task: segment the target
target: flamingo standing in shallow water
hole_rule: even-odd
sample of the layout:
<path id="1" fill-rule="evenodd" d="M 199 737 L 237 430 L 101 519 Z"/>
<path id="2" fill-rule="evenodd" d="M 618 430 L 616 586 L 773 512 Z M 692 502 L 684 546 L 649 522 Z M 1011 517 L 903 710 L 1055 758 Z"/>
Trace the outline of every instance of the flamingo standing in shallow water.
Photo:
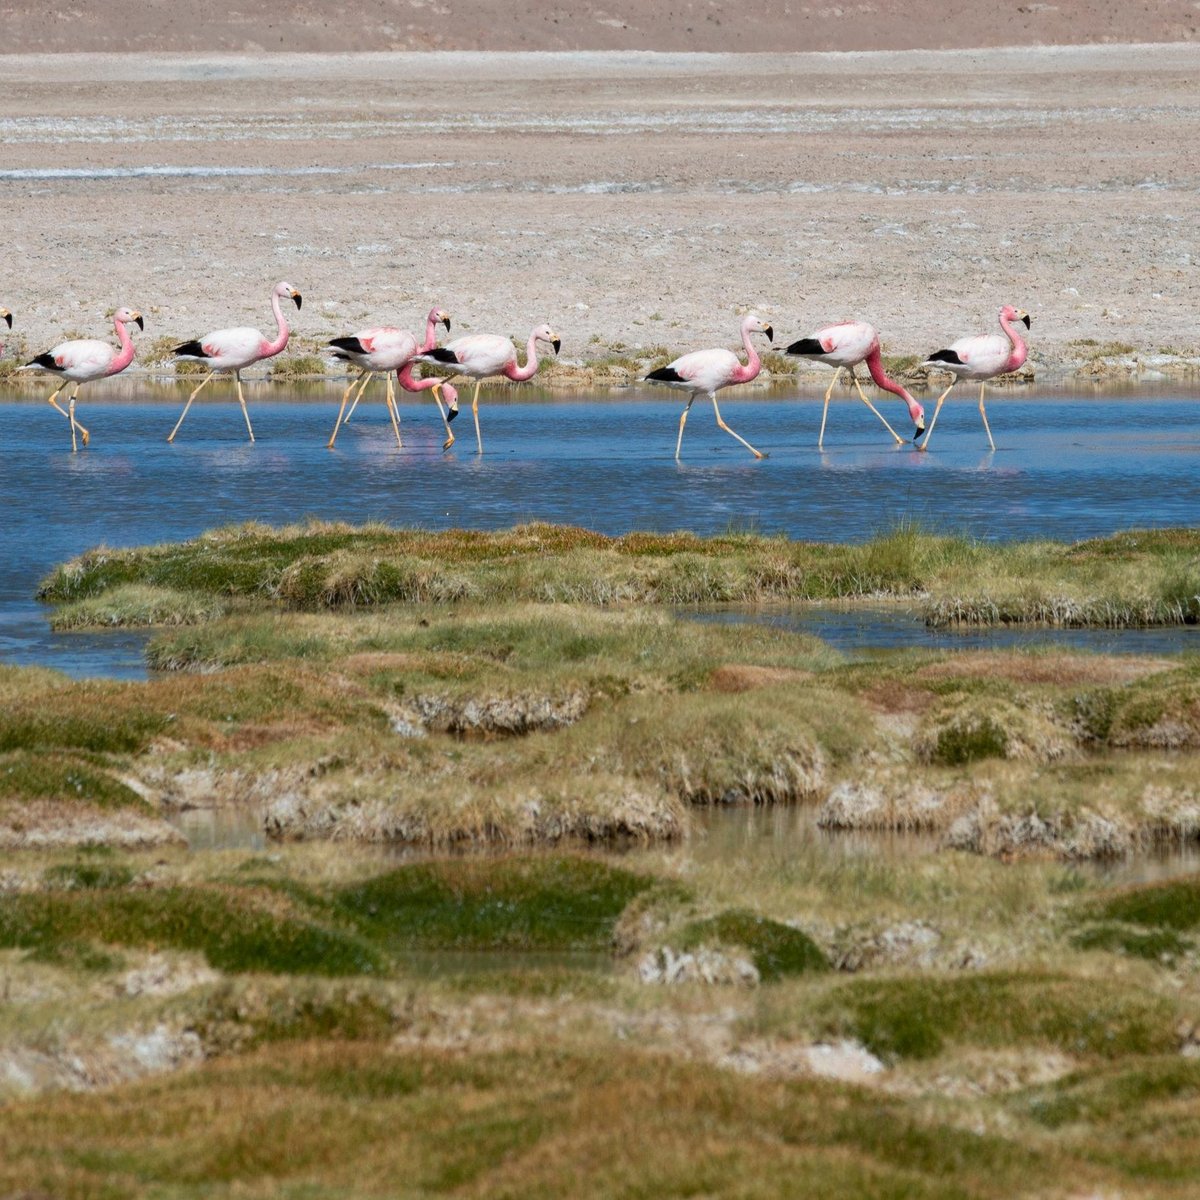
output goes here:
<path id="1" fill-rule="evenodd" d="M 684 427 L 691 407 L 697 396 L 706 395 L 712 402 L 718 426 L 736 439 L 761 460 L 765 456 L 729 427 L 721 417 L 715 393 L 726 386 L 748 382 L 756 378 L 761 369 L 761 361 L 750 340 L 751 332 L 762 332 L 770 341 L 774 340 L 772 328 L 752 314 L 745 317 L 741 325 L 742 342 L 747 354 L 747 362 L 743 365 L 731 351 L 721 347 L 684 354 L 665 367 L 652 371 L 645 381 L 688 391 L 690 395 L 680 419 L 675 458 L 679 460 Z"/>
<path id="2" fill-rule="evenodd" d="M 906 389 L 888 377 L 882 365 L 879 335 L 875 328 L 864 322 L 845 322 L 821 328 L 812 334 L 789 345 L 785 353 L 835 366 L 835 374 L 826 392 L 818 447 L 823 449 L 823 440 L 831 394 L 843 367 L 849 370 L 851 379 L 861 399 L 891 433 L 898 446 L 904 441 L 865 395 L 854 369 L 858 365 L 865 362 L 872 379 L 882 389 L 900 397 L 905 402 L 915 426 L 914 442 L 925 430 L 923 408 Z"/>
<path id="3" fill-rule="evenodd" d="M 289 337 L 289 329 L 280 307 L 281 298 L 293 299 L 299 311 L 302 303 L 302 295 L 287 282 L 279 282 L 272 291 L 271 305 L 277 324 L 277 337 L 272 341 L 252 327 L 241 327 L 214 331 L 201 338 L 178 345 L 173 352 L 176 358 L 200 362 L 209 368 L 209 373 L 189 396 L 182 413 L 167 441 L 173 441 L 195 397 L 218 372 L 233 371 L 238 398 L 252 443 L 255 439 L 241 388 L 240 370 L 281 353 L 286 348 Z"/>
<path id="4" fill-rule="evenodd" d="M 508 338 L 498 335 L 478 334 L 456 339 L 445 346 L 414 356 L 412 361 L 453 368 L 449 380 L 463 374 L 476 380 L 472 404 L 478 451 L 483 453 L 478 414 L 478 395 L 483 378 L 501 376 L 515 382 L 527 381 L 536 373 L 539 364 L 536 349 L 537 342 L 548 343 L 558 354 L 562 340 L 546 324 L 532 330 L 527 343 L 527 361 L 523 367 L 518 366 L 516 350 Z M 454 442 L 452 433 L 443 447 L 447 450 Z"/>
<path id="5" fill-rule="evenodd" d="M 991 450 L 995 450 L 984 403 L 985 380 L 1017 370 L 1025 363 L 1029 350 L 1013 324 L 1021 320 L 1028 331 L 1031 324 L 1029 313 L 1006 304 L 1000 311 L 999 320 L 1004 336 L 995 334 L 964 337 L 953 342 L 950 347 L 933 353 L 924 364 L 953 372 L 955 378 L 938 399 L 925 441 L 920 448 L 927 450 L 940 409 L 948 394 L 961 378 L 980 381 L 979 407 Z"/>
<path id="6" fill-rule="evenodd" d="M 114 314 L 113 321 L 119 344 L 115 350 L 108 342 L 97 339 L 80 339 L 63 342 L 25 364 L 20 370 L 36 369 L 55 374 L 62 380 L 48 398 L 48 403 L 70 421 L 73 453 L 78 449 L 76 431 L 81 435 L 85 447 L 90 441 L 89 431 L 75 420 L 74 412 L 79 389 L 83 383 L 118 374 L 132 363 L 135 353 L 131 337 L 125 327 L 127 323 L 136 322 L 140 330 L 145 328 L 141 313 L 122 306 Z M 68 399 L 68 409 L 64 411 L 56 400 L 66 383 L 74 383 L 74 389 Z"/>
<path id="7" fill-rule="evenodd" d="M 394 428 L 398 446 L 402 445 L 399 422 L 390 374 L 394 370 L 399 371 L 415 354 L 434 349 L 436 345 L 436 325 L 441 321 L 448 332 L 451 324 L 449 315 L 439 308 L 433 308 L 427 316 L 425 340 L 421 345 L 410 331 L 392 327 L 380 327 L 362 330 L 352 336 L 333 339 L 329 343 L 336 357 L 361 368 L 361 375 L 349 384 L 343 396 L 337 421 L 327 446 L 333 449 L 339 428 L 350 419 L 373 375 L 381 372 L 385 374 L 387 387 L 386 403 Z M 441 411 L 440 391 L 441 379 L 435 379 L 431 385 Z M 348 413 L 346 406 L 350 394 L 357 385 L 359 389 Z"/>

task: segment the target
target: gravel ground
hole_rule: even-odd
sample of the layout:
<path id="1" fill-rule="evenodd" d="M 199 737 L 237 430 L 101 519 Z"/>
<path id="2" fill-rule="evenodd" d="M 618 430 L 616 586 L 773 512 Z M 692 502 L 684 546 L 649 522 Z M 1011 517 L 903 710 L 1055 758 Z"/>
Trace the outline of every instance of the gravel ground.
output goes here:
<path id="1" fill-rule="evenodd" d="M 1081 339 L 1193 354 L 1197 345 L 1195 231 L 1200 221 L 1200 46 L 1175 45 L 776 55 L 596 54 L 0 55 L 0 189 L 5 245 L 0 300 L 17 318 L 8 353 L 38 352 L 66 333 L 103 333 L 106 312 L 126 303 L 146 312 L 143 358 L 156 338 L 185 339 L 219 326 L 269 323 L 268 290 L 285 277 L 306 297 L 293 327 L 303 345 L 381 321 L 416 327 L 435 301 L 454 314 L 454 332 L 495 331 L 523 338 L 544 320 L 562 336 L 568 361 L 662 346 L 675 350 L 736 342 L 739 314 L 752 307 L 775 324 L 778 345 L 832 319 L 855 316 L 880 326 L 886 352 L 923 354 L 962 334 L 989 329 L 1006 301 L 1032 312 L 1035 361 L 1044 366 L 1079 355 Z"/>

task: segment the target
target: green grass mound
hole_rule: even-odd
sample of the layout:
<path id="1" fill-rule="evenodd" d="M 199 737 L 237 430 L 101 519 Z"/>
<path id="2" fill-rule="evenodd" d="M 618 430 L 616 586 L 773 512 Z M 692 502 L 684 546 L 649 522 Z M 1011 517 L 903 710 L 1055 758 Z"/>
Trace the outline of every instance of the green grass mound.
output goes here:
<path id="1" fill-rule="evenodd" d="M 177 590 L 134 583 L 119 585 L 100 594 L 60 606 L 51 617 L 51 627 L 59 631 L 86 628 L 103 628 L 192 625 L 213 620 L 225 614 L 225 605 L 215 598 Z"/>
<path id="2" fill-rule="evenodd" d="M 51 801 L 67 805 L 85 805 L 104 810 L 127 808 L 149 811 L 146 802 L 130 788 L 106 772 L 77 757 L 60 753 L 19 750 L 0 754 L 0 801 Z"/>
<path id="3" fill-rule="evenodd" d="M 192 950 L 203 953 L 212 966 L 223 971 L 329 975 L 372 974 L 386 969 L 386 958 L 354 933 L 318 923 L 304 912 L 282 910 L 276 897 L 249 889 L 182 887 L 130 890 L 107 887 L 79 889 L 77 876 L 63 879 L 64 889 L 9 896 L 0 901 L 0 946 L 51 955 L 63 944 L 84 943 L 131 948 Z"/>
<path id="4" fill-rule="evenodd" d="M 616 922 L 630 901 L 656 884 L 655 880 L 591 859 L 569 856 L 537 857 L 450 861 L 410 865 L 335 892 L 332 909 L 362 931 L 393 949 L 601 951 L 609 948 Z"/>
<path id="5" fill-rule="evenodd" d="M 728 910 L 710 918 L 692 922 L 685 927 L 678 940 L 681 951 L 714 944 L 741 948 L 749 952 L 762 981 L 769 982 L 785 977 L 829 970 L 829 963 L 821 949 L 803 932 L 780 922 L 743 910 Z"/>
<path id="6" fill-rule="evenodd" d="M 1047 1046 L 1072 1055 L 1116 1058 L 1123 1055 L 1164 1053 L 1177 1048 L 1175 1004 L 1130 984 L 1049 974 L 996 972 L 964 977 L 857 979 L 840 985 L 826 995 L 816 1011 L 824 1032 L 855 1038 L 885 1060 L 934 1058 L 951 1044 L 997 1048 L 1026 1043 Z"/>
<path id="7" fill-rule="evenodd" d="M 1071 944 L 1079 949 L 1107 951 L 1157 962 L 1173 963 L 1196 947 L 1194 942 L 1168 929 L 1142 929 L 1114 923 L 1088 925 L 1071 936 Z"/>
<path id="8" fill-rule="evenodd" d="M 1139 926 L 1184 932 L 1200 929 L 1200 881 L 1193 878 L 1182 878 L 1163 883 L 1119 889 L 1084 910 L 1086 914 L 1102 920 L 1115 921 Z"/>

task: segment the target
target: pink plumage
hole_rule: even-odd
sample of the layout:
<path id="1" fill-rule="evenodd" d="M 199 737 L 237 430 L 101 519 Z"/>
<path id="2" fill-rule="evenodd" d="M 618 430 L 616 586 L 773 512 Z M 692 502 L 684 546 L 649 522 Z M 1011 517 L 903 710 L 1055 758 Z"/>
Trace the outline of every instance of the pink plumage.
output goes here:
<path id="1" fill-rule="evenodd" d="M 281 298 L 292 299 L 299 310 L 303 301 L 300 293 L 287 282 L 281 280 L 272 291 L 271 306 L 276 322 L 276 336 L 270 339 L 253 327 L 239 327 L 215 331 L 176 347 L 173 352 L 177 359 L 200 362 L 209 369 L 209 373 L 189 396 L 182 413 L 167 441 L 173 441 L 195 397 L 218 372 L 231 371 L 234 375 L 237 394 L 251 442 L 255 440 L 241 387 L 240 370 L 281 353 L 289 342 L 289 329 L 280 306 Z"/>
<path id="2" fill-rule="evenodd" d="M 687 353 L 666 366 L 652 371 L 645 381 L 689 392 L 688 402 L 680 418 L 675 458 L 679 460 L 684 429 L 690 408 L 698 396 L 705 395 L 712 401 L 717 424 L 760 459 L 766 457 L 725 423 L 717 405 L 716 392 L 725 387 L 751 381 L 757 377 L 761 369 L 761 360 L 750 339 L 751 332 L 760 332 L 773 341 L 773 329 L 754 314 L 745 317 L 741 324 L 742 343 L 748 357 L 744 365 L 734 353 L 723 347 Z"/>
<path id="3" fill-rule="evenodd" d="M 109 342 L 98 339 L 78 339 L 66 341 L 37 356 L 21 368 L 39 370 L 56 375 L 62 380 L 48 398 L 48 403 L 70 421 L 73 452 L 78 450 L 77 431 L 86 447 L 90 441 L 90 432 L 74 419 L 75 406 L 81 384 L 115 375 L 126 369 L 134 361 L 135 350 L 126 325 L 135 321 L 140 329 L 145 329 L 141 313 L 122 306 L 114 312 L 113 321 L 119 344 L 115 349 Z M 74 389 L 68 398 L 68 409 L 64 411 L 56 400 L 65 383 L 74 383 Z"/>
<path id="4" fill-rule="evenodd" d="M 937 351 L 927 359 L 925 365 L 952 372 L 955 378 L 938 399 L 928 433 L 921 449 L 927 450 L 940 409 L 949 393 L 961 378 L 980 381 L 979 408 L 991 450 L 995 450 L 984 403 L 985 380 L 1020 369 L 1028 358 L 1028 347 L 1014 325 L 1022 321 L 1028 331 L 1031 325 L 1029 313 L 1006 304 L 999 312 L 999 321 L 1003 334 L 970 336 L 958 339 L 945 349 Z"/>
<path id="5" fill-rule="evenodd" d="M 824 407 L 818 446 L 822 447 L 831 394 L 842 369 L 848 369 L 859 396 L 890 432 L 898 445 L 904 441 L 865 395 L 853 368 L 864 362 L 873 381 L 882 389 L 900 397 L 905 403 L 915 427 L 914 441 L 924 432 L 924 410 L 905 388 L 891 379 L 883 368 L 878 330 L 866 322 L 843 322 L 822 328 L 788 346 L 786 353 L 835 366 L 835 373 L 824 398 Z"/>

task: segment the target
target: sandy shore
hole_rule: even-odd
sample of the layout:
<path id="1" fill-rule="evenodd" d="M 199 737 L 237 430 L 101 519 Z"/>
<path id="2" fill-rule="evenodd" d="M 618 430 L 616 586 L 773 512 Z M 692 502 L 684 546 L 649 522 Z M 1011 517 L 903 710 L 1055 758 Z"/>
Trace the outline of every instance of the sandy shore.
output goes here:
<path id="1" fill-rule="evenodd" d="M 306 343 L 384 321 L 415 326 L 435 301 L 454 314 L 455 332 L 498 331 L 521 337 L 542 320 L 557 328 L 567 359 L 735 342 L 738 314 L 754 306 L 789 340 L 830 319 L 854 315 L 881 326 L 887 352 L 923 354 L 960 334 L 990 328 L 1001 302 L 1032 312 L 1035 363 L 1077 356 L 1080 339 L 1186 352 L 1196 348 L 1195 230 L 1200 222 L 1200 47 L 1176 45 L 945 52 L 760 55 L 605 54 L 167 55 L 0 56 L 5 111 L 0 120 L 0 196 L 6 233 L 0 299 L 17 317 L 9 352 L 40 351 L 67 332 L 103 332 L 106 312 L 123 302 L 146 311 L 145 345 L 246 321 L 267 325 L 269 286 L 285 277 L 306 296 L 294 330 Z"/>

